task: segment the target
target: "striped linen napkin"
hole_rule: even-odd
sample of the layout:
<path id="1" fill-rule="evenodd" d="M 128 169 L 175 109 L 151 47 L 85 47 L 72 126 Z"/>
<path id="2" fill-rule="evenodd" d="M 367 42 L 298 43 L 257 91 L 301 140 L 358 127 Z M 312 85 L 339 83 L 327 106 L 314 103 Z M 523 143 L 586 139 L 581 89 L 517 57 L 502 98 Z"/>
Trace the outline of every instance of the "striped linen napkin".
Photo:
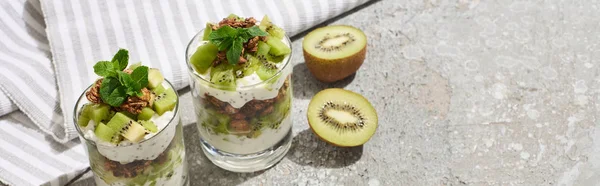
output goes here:
<path id="1" fill-rule="evenodd" d="M 333 1 L 317 0 L 294 1 L 290 0 L 260 0 L 254 1 L 232 0 L 212 0 L 208 1 L 186 0 L 167 0 L 153 1 L 131 0 L 91 0 L 87 1 L 71 0 L 11 0 L 0 2 L 0 109 L 0 139 L 0 181 L 10 185 L 63 185 L 87 168 L 87 158 L 78 140 L 70 141 L 77 137 L 72 120 L 73 107 L 79 95 L 97 77 L 91 68 L 96 61 L 109 59 L 120 47 L 130 50 L 130 61 L 141 61 L 146 65 L 159 68 L 178 90 L 188 85 L 188 79 L 184 53 L 187 44 L 192 36 L 203 27 L 206 21 L 216 22 L 232 13 L 246 17 L 253 16 L 259 18 L 268 14 L 274 23 L 282 26 L 290 35 L 294 35 L 364 3 L 369 0 L 337 0 Z M 21 111 L 13 112 L 17 108 Z"/>

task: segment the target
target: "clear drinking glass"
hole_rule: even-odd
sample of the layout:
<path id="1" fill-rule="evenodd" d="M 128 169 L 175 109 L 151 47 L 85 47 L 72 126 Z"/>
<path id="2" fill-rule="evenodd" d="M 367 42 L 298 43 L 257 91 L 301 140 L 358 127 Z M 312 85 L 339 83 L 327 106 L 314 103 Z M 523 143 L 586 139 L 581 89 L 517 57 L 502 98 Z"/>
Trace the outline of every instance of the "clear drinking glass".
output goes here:
<path id="1" fill-rule="evenodd" d="M 292 68 L 290 54 L 281 62 L 283 66 L 275 75 L 268 79 L 255 84 L 243 85 L 238 85 L 235 90 L 212 83 L 194 70 L 193 66 L 190 62 L 190 58 L 195 52 L 198 46 L 207 43 L 201 40 L 203 29 L 195 35 L 187 46 L 186 57 L 191 81 L 190 83 L 197 122 L 202 148 L 207 157 L 216 165 L 224 169 L 236 172 L 252 172 L 265 169 L 274 165 L 282 159 L 290 148 L 292 122 L 290 113 L 292 96 L 291 78 Z M 281 41 L 291 48 L 290 41 L 287 36 Z"/>
<path id="2" fill-rule="evenodd" d="M 83 106 L 89 102 L 86 98 L 85 93 L 94 85 L 92 85 L 79 97 L 74 110 L 74 122 L 78 131 L 80 140 L 85 144 L 86 152 L 89 158 L 91 170 L 94 174 L 96 185 L 164 185 L 168 186 L 179 185 L 189 185 L 187 164 L 186 160 L 182 126 L 178 112 L 179 101 L 179 97 L 177 94 L 177 103 L 173 111 L 173 117 L 169 119 L 165 127 L 153 136 L 136 143 L 122 143 L 116 146 L 103 141 L 96 141 L 93 131 L 84 132 L 78 125 L 78 117 L 82 110 Z M 169 81 L 165 80 L 162 86 L 174 88 Z"/>

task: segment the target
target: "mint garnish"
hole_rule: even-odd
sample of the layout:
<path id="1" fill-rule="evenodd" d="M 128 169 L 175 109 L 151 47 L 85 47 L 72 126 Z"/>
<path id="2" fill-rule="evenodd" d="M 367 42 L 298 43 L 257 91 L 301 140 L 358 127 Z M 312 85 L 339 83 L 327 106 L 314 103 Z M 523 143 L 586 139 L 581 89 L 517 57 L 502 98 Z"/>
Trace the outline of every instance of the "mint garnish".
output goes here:
<path id="1" fill-rule="evenodd" d="M 148 85 L 148 67 L 144 66 L 137 67 L 130 75 L 122 71 L 127 67 L 129 58 L 128 51 L 124 49 L 120 49 L 113 57 L 112 61 L 99 61 L 94 66 L 94 72 L 98 75 L 104 77 L 99 92 L 100 92 L 100 96 L 104 102 L 114 107 L 118 107 L 126 100 L 128 96 L 143 96 L 141 89 Z"/>
<path id="2" fill-rule="evenodd" d="M 226 56 L 229 63 L 234 65 L 238 63 L 243 47 L 243 43 L 254 37 L 259 36 L 267 36 L 267 33 L 261 30 L 256 26 L 248 28 L 233 28 L 227 25 L 225 25 L 214 31 L 210 33 L 209 38 L 209 42 L 213 43 L 218 47 L 219 51 L 227 50 Z"/>

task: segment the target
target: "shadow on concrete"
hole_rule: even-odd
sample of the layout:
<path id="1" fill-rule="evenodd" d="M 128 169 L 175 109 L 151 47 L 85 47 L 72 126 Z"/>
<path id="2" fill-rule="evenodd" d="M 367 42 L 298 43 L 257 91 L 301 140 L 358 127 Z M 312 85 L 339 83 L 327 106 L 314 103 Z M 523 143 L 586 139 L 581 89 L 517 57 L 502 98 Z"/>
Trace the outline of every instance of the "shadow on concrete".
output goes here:
<path id="1" fill-rule="evenodd" d="M 324 89 L 329 88 L 344 88 L 354 80 L 356 73 L 353 74 L 339 81 L 331 83 L 325 83 L 321 82 L 314 77 L 308 69 L 304 63 L 298 63 L 293 68 L 292 80 L 293 84 L 293 94 L 295 98 L 304 99 L 311 99 L 315 94 Z M 295 88 L 297 87 L 303 87 L 301 88 Z"/>
<path id="2" fill-rule="evenodd" d="M 348 166 L 353 164 L 361 158 L 363 151 L 363 146 L 353 147 L 336 147 L 325 142 L 320 139 L 309 129 L 299 132 L 293 139 L 291 148 L 286 157 L 288 159 L 300 165 L 327 168 L 339 168 Z"/>

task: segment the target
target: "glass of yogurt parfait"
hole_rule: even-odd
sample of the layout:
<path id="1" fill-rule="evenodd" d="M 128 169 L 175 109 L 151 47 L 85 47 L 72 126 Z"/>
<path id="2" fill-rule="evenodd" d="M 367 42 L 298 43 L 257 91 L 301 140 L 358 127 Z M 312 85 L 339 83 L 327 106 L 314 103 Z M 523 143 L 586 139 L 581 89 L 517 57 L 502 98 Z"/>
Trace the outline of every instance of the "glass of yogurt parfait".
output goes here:
<path id="1" fill-rule="evenodd" d="M 159 70 L 136 64 L 127 67 L 128 53 L 122 48 L 115 56 L 112 61 L 100 61 L 94 67 L 94 72 L 102 77 L 85 90 L 77 101 L 74 111 L 74 120 L 80 139 L 85 145 L 96 185 L 189 185 L 182 126 L 178 112 L 179 97 L 171 84 L 162 75 Z"/>
<path id="2" fill-rule="evenodd" d="M 292 66 L 290 62 L 291 54 L 290 41 L 283 30 L 270 22 L 266 15 L 259 23 L 253 18 L 242 18 L 235 15 L 230 16 L 215 24 L 207 23 L 206 27 L 193 37 L 187 48 L 186 56 L 191 82 L 192 95 L 197 117 L 197 123 L 203 151 L 214 164 L 224 169 L 236 172 L 252 172 L 269 168 L 281 160 L 287 152 L 291 144 L 291 131 L 292 125 L 290 111 L 292 95 L 291 78 Z"/>

